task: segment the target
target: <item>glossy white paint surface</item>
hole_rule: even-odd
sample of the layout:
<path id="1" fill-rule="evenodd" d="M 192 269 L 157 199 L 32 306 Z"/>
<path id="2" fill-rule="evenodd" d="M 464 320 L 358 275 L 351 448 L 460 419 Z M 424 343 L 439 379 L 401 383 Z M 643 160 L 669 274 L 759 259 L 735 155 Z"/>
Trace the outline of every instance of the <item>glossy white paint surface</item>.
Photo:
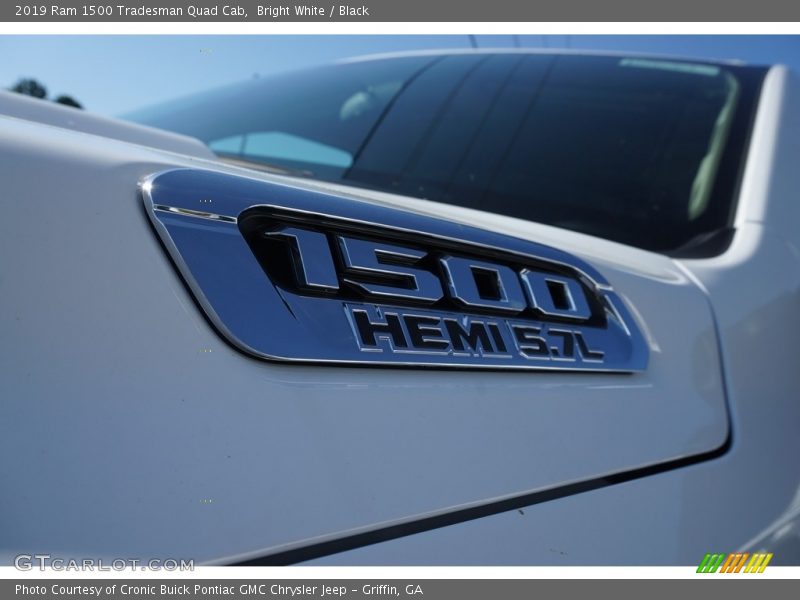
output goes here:
<path id="1" fill-rule="evenodd" d="M 18 94 L 0 90 L 0 115 L 30 121 L 34 121 L 41 124 L 128 142 L 193 157 L 214 158 L 214 155 L 206 145 L 194 138 L 141 125 L 92 114 L 71 107 Z M 84 140 L 84 144 L 92 144 L 90 140 Z"/>
<path id="2" fill-rule="evenodd" d="M 772 564 L 800 564 L 800 512 L 797 499 L 800 489 L 800 393 L 796 340 L 800 339 L 800 265 L 796 252 L 757 225 L 742 227 L 725 258 L 685 262 L 708 289 L 718 314 L 732 414 L 732 447 L 724 456 L 688 467 L 616 485 L 319 559 L 309 564 L 568 564 L 697 565 L 706 552 L 767 549 L 775 554 Z"/>
<path id="3" fill-rule="evenodd" d="M 592 262 L 630 304 L 651 342 L 651 363 L 645 374 L 617 375 L 364 369 L 281 365 L 253 360 L 227 346 L 205 321 L 157 241 L 142 208 L 135 183 L 152 172 L 177 164 L 236 170 L 127 143 L 11 119 L 0 119 L 0 178 L 4 183 L 0 234 L 0 378 L 0 481 L 7 492 L 0 497 L 0 550 L 7 558 L 21 551 L 110 556 L 173 556 L 206 560 L 262 551 L 357 529 L 367 529 L 717 449 L 728 439 L 728 423 L 715 330 L 707 299 L 680 268 L 665 257 L 577 234 L 482 214 L 483 225 L 569 250 Z M 408 207 L 473 222 L 477 214 L 412 200 Z M 375 201 L 398 202 L 397 198 L 375 195 Z"/>
<path id="4" fill-rule="evenodd" d="M 214 561 L 388 524 L 719 448 L 727 438 L 729 405 L 731 446 L 724 456 L 672 471 L 319 559 L 318 564 L 697 564 L 704 553 L 766 547 L 775 552 L 774 564 L 800 564 L 798 493 L 800 486 L 800 374 L 795 346 L 800 334 L 800 101 L 798 78 L 777 67 L 767 75 L 742 186 L 733 244 L 718 258 L 678 261 L 587 236 L 497 216 L 389 195 L 302 183 L 483 226 L 571 251 L 594 264 L 629 301 L 651 343 L 651 367 L 634 376 L 361 369 L 278 365 L 250 359 L 227 346 L 203 318 L 153 235 L 135 188 L 136 180 L 166 166 L 187 165 L 244 173 L 200 158 L 176 155 L 168 135 L 146 142 L 171 152 L 96 137 L 103 129 L 89 118 L 78 133 L 54 127 L 44 102 L 27 115 L 51 125 L 0 117 L 0 208 L 0 486 L 0 563 L 20 552 L 45 552 L 67 556 L 180 557 Z"/>

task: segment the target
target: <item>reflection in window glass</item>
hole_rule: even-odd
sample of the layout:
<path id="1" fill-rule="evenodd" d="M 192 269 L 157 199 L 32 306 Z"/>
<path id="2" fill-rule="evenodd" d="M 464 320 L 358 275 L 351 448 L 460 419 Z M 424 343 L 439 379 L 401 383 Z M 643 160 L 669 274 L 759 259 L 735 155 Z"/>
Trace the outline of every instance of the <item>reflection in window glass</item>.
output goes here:
<path id="1" fill-rule="evenodd" d="M 198 137 L 223 157 L 234 157 L 258 168 L 397 193 L 492 212 L 581 232 L 656 251 L 671 252 L 701 241 L 728 227 L 751 119 L 764 68 L 635 57 L 509 52 L 446 55 L 410 56 L 353 61 L 235 86 L 163 105 L 131 116 L 132 120 Z"/>

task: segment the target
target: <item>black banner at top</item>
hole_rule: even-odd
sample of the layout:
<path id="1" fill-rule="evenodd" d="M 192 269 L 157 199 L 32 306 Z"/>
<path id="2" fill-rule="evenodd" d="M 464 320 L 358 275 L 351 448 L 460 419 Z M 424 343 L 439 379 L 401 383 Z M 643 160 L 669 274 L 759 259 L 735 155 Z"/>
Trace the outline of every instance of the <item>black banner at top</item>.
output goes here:
<path id="1" fill-rule="evenodd" d="M 783 0 L 761 0 L 757 2 L 738 0 L 538 0 L 354 0 L 348 3 L 330 0 L 238 0 L 228 3 L 175 0 L 148 2 L 141 0 L 112 0 L 107 4 L 93 4 L 78 0 L 59 0 L 47 2 L 18 2 L 0 5 L 0 21 L 15 22 L 322 22 L 649 22 L 777 22 L 800 21 L 800 4 Z"/>

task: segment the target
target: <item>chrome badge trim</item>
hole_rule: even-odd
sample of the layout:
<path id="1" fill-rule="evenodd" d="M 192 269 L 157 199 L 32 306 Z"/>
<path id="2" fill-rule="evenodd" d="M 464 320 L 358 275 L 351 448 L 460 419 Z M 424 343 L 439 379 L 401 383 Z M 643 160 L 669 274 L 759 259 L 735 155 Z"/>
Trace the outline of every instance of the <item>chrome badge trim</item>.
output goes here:
<path id="1" fill-rule="evenodd" d="M 141 183 L 142 198 L 151 221 L 180 272 L 212 323 L 232 345 L 262 359 L 334 364 L 576 371 L 634 372 L 646 369 L 649 356 L 647 345 L 629 310 L 593 266 L 559 249 L 488 231 L 369 202 L 238 176 L 189 168 L 167 170 L 148 177 Z"/>

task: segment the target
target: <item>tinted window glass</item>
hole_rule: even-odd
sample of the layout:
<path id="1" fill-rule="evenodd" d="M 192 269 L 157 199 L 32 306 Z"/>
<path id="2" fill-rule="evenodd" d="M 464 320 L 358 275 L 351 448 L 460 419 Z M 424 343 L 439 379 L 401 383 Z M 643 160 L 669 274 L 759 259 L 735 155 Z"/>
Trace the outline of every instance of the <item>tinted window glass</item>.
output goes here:
<path id="1" fill-rule="evenodd" d="M 384 62 L 365 62 L 339 65 L 333 68 L 318 68 L 245 83 L 182 99 L 126 115 L 127 119 L 200 138 L 222 156 L 263 163 L 293 174 L 332 179 L 339 178 L 351 163 L 354 154 L 391 101 L 410 78 L 432 60 L 428 57 L 410 57 Z"/>
<path id="2" fill-rule="evenodd" d="M 655 59 L 598 56 L 478 53 L 433 57 L 408 57 L 347 63 L 242 85 L 133 115 L 132 119 L 202 138 L 221 155 L 263 163 L 294 173 L 485 210 L 579 231 L 652 250 L 672 252 L 727 227 L 763 69 Z"/>

